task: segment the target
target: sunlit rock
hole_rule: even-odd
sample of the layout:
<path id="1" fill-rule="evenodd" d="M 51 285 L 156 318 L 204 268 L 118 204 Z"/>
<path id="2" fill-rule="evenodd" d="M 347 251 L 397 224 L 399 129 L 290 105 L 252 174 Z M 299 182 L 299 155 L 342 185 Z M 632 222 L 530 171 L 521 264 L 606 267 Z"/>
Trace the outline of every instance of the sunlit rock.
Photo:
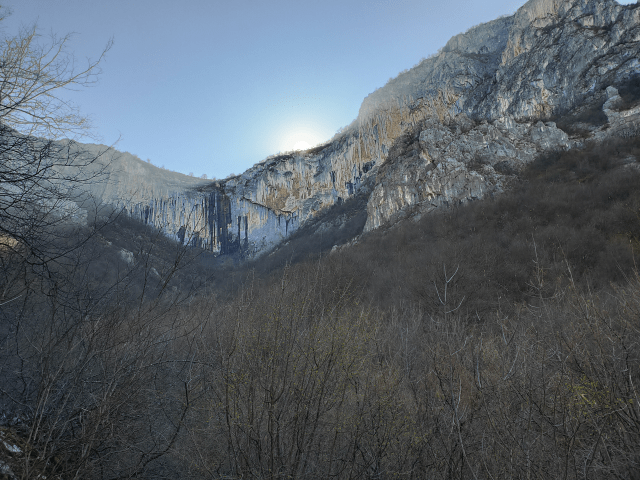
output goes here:
<path id="1" fill-rule="evenodd" d="M 514 173 L 545 150 L 571 148 L 585 139 L 572 139 L 549 118 L 569 114 L 587 103 L 603 102 L 608 124 L 591 128 L 592 139 L 610 135 L 637 135 L 640 107 L 625 108 L 615 87 L 640 72 L 640 5 L 620 5 L 614 0 L 530 0 L 511 16 L 484 23 L 452 38 L 438 53 L 406 71 L 364 99 L 357 119 L 332 141 L 310 150 L 267 158 L 240 175 L 221 181 L 207 181 L 160 169 L 133 157 L 102 146 L 86 146 L 88 155 L 100 155 L 101 175 L 89 189 L 96 203 L 112 205 L 145 224 L 153 226 L 183 244 L 199 246 L 217 254 L 255 256 L 277 245 L 319 212 L 356 194 L 365 184 L 371 187 L 365 231 L 389 224 L 402 215 L 423 215 L 434 209 L 501 193 Z M 412 129 L 419 129 L 415 149 L 396 159 L 389 156 L 395 141 Z"/>

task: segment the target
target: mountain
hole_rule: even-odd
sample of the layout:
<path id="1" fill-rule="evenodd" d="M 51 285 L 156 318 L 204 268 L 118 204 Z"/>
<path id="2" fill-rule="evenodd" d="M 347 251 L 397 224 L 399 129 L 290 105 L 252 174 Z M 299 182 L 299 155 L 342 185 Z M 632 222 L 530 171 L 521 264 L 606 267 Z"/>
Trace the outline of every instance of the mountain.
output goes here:
<path id="1" fill-rule="evenodd" d="M 255 257 L 279 244 L 306 223 L 317 221 L 328 208 L 358 196 L 366 202 L 365 232 L 380 228 L 407 216 L 418 217 L 443 206 L 462 203 L 502 192 L 521 168 L 545 151 L 582 148 L 588 140 L 637 135 L 640 123 L 640 5 L 620 5 L 614 0 L 531 0 L 512 15 L 479 25 L 452 38 L 440 52 L 405 72 L 365 98 L 355 121 L 330 141 L 312 149 L 267 158 L 240 175 L 220 181 L 206 181 L 163 170 L 104 146 L 75 145 L 93 155 L 103 152 L 98 163 L 109 176 L 93 185 L 90 192 L 101 202 L 124 209 L 130 217 L 163 230 L 166 235 L 217 254 Z"/>
<path id="2" fill-rule="evenodd" d="M 164 170 L 106 146 L 50 141 L 20 134 L 1 124 L 0 214 L 0 478 L 337 478 L 639 479 L 640 287 L 636 256 L 640 248 L 640 126 L 639 5 L 622 6 L 613 1 L 531 1 L 517 12 L 454 37 L 440 52 L 366 97 L 357 119 L 331 141 L 310 150 L 267 158 L 241 175 L 210 182 Z"/>

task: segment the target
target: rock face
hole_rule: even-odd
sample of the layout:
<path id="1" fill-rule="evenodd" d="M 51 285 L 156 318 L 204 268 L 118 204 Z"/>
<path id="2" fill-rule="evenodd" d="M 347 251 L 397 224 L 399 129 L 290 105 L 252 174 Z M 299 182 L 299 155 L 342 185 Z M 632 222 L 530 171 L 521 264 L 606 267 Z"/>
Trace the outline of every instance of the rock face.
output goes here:
<path id="1" fill-rule="evenodd" d="M 501 63 L 495 73 L 495 83 L 485 84 L 464 101 L 464 110 L 492 119 L 508 114 L 517 119 L 536 118 L 572 109 L 592 96 L 602 96 L 606 87 L 640 72 L 638 45 L 640 38 L 640 10 L 637 5 L 622 6 L 613 1 L 578 0 L 572 1 L 549 0 L 531 0 L 516 12 L 509 34 L 509 41 L 502 55 Z"/>
<path id="2" fill-rule="evenodd" d="M 616 132 L 617 135 L 624 136 L 637 136 L 640 132 L 640 104 L 631 108 L 624 108 L 624 100 L 621 98 L 617 89 L 611 86 L 606 88 L 607 99 L 603 106 L 603 110 L 608 120 L 611 130 Z"/>
<path id="3" fill-rule="evenodd" d="M 533 159 L 538 152 L 552 148 L 568 148 L 570 144 L 567 134 L 560 130 L 551 121 L 546 124 L 540 121 L 533 125 L 529 123 L 518 124 L 510 117 L 490 124 L 485 121 L 464 134 L 457 125 L 445 126 L 434 120 L 429 122 L 419 136 L 419 151 L 410 158 L 405 158 L 388 165 L 372 192 L 367 209 L 367 220 L 365 231 L 371 230 L 390 222 L 396 214 L 418 206 L 420 214 L 427 213 L 435 208 L 468 201 L 501 192 L 509 178 L 509 174 Z"/>
<path id="4" fill-rule="evenodd" d="M 354 194 L 359 187 L 362 177 L 372 168 L 367 156 L 356 158 L 357 146 L 354 138 L 349 137 L 329 144 L 315 152 L 302 152 L 270 158 L 256 165 L 241 175 L 222 181 L 215 182 L 195 178 L 157 168 L 126 153 L 122 153 L 101 145 L 73 145 L 82 152 L 82 159 L 85 163 L 94 157 L 98 159 L 91 164 L 98 179 L 90 185 L 91 201 L 113 206 L 145 224 L 152 225 L 182 243 L 201 247 L 219 254 L 242 254 L 249 257 L 272 247 L 298 228 L 299 224 L 320 210 Z"/>
<path id="5" fill-rule="evenodd" d="M 615 87 L 640 74 L 640 4 L 622 6 L 614 0 L 531 0 L 511 16 L 480 25 L 452 38 L 441 51 L 369 95 L 363 102 L 357 119 L 341 134 L 323 146 L 303 152 L 268 158 L 240 175 L 217 183 L 164 171 L 114 151 L 108 151 L 101 162 L 109 162 L 110 180 L 97 183 L 91 190 L 98 200 L 124 209 L 131 216 L 159 228 L 181 242 L 201 246 L 216 253 L 252 256 L 271 248 L 320 211 L 355 194 L 363 184 L 373 185 L 367 208 L 366 231 L 378 228 L 409 212 L 422 214 L 437 208 L 501 192 L 509 182 L 510 174 L 546 149 L 571 148 L 585 139 L 572 140 L 548 118 L 578 111 L 586 104 L 602 101 L 609 124 L 592 132 L 594 138 L 612 134 L 637 135 L 640 107 L 625 104 Z M 389 158 L 391 147 L 404 132 L 419 128 L 417 148 L 400 158 Z"/>

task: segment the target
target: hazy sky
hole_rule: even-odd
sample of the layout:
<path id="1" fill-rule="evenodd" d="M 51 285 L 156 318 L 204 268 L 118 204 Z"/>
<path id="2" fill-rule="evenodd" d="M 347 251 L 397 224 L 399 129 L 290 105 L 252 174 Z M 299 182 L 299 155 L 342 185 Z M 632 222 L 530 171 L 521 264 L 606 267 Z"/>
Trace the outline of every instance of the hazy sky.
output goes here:
<path id="1" fill-rule="evenodd" d="M 183 0 L 9 0 L 3 3 L 14 12 L 0 26 L 7 36 L 37 21 L 44 42 L 50 32 L 60 35 L 76 32 L 68 47 L 79 60 L 97 57 L 111 37 L 115 41 L 102 66 L 101 81 L 94 87 L 64 94 L 91 117 L 103 144 L 118 142 L 115 147 L 176 171 L 219 177 L 240 173 L 272 153 L 289 150 L 301 142 L 313 145 L 331 138 L 336 131 L 356 118 L 362 99 L 399 72 L 438 50 L 450 37 L 474 25 L 514 12 L 524 0 Z"/>

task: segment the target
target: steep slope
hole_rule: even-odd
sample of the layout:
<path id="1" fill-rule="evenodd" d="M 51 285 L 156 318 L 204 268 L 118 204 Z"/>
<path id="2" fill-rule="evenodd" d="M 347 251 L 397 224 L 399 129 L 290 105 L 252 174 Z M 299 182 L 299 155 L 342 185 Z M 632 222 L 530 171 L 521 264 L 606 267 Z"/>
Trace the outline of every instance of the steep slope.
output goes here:
<path id="1" fill-rule="evenodd" d="M 366 183 L 369 194 L 365 231 L 375 229 L 407 214 L 420 215 L 442 206 L 466 201 L 501 192 L 509 183 L 510 175 L 547 149 L 580 148 L 585 138 L 570 137 L 551 118 L 598 111 L 605 120 L 587 125 L 588 136 L 602 138 L 612 135 L 637 135 L 640 110 L 633 102 L 623 101 L 614 86 L 622 86 L 640 74 L 640 5 L 620 5 L 614 0 L 530 0 L 513 15 L 482 24 L 452 38 L 440 52 L 369 95 L 363 102 L 358 117 L 344 132 L 325 145 L 306 151 L 267 158 L 239 176 L 213 183 L 170 173 L 124 157 L 107 167 L 112 179 L 94 186 L 93 193 L 99 200 L 125 209 L 130 216 L 159 228 L 182 242 L 196 244 L 216 253 L 254 256 L 276 245 L 320 211 L 355 195 Z"/>

